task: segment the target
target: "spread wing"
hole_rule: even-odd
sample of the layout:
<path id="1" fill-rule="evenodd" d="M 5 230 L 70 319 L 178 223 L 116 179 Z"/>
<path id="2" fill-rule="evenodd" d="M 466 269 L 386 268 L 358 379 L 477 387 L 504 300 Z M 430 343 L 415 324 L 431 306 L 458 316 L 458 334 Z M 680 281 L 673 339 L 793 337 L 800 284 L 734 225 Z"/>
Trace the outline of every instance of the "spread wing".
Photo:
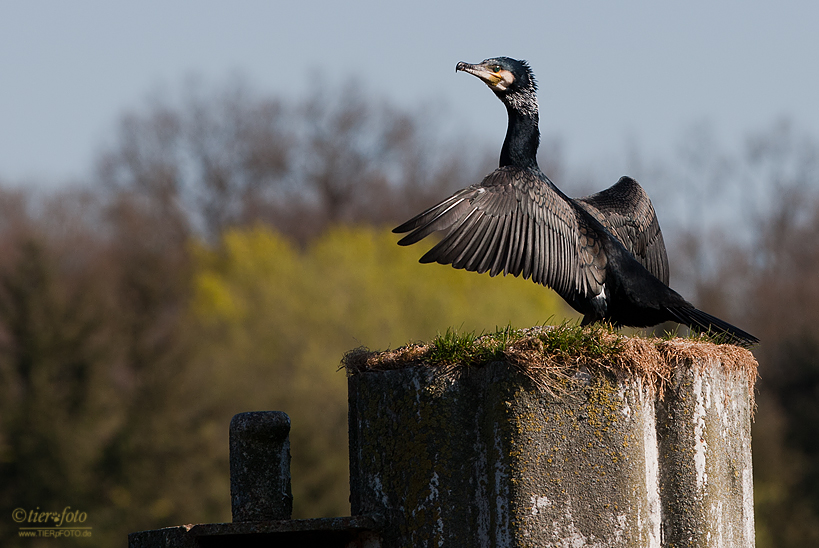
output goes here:
<path id="1" fill-rule="evenodd" d="M 669 283 L 669 268 L 667 254 L 661 230 L 652 204 L 647 194 L 633 178 L 623 176 L 615 185 L 601 192 L 574 200 L 582 207 L 604 225 L 645 268 L 666 285 Z"/>
<path id="2" fill-rule="evenodd" d="M 465 188 L 398 227 L 393 232 L 409 234 L 399 241 L 399 245 L 409 245 L 417 242 L 435 231 L 449 229 L 445 236 L 420 259 L 422 263 L 436 262 L 481 273 L 488 271 L 492 277 L 500 273 L 524 277 L 552 288 L 571 303 L 579 295 L 599 294 L 605 279 L 607 259 L 600 241 L 601 235 L 588 224 L 583 214 L 544 178 L 536 172 L 507 166 L 494 171 L 479 184 Z"/>

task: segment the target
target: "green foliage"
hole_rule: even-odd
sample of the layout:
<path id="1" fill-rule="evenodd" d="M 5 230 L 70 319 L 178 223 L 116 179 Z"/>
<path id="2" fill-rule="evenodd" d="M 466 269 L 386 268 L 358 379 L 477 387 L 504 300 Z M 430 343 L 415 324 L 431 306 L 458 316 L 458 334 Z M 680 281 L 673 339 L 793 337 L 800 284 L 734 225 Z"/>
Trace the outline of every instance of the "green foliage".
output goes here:
<path id="1" fill-rule="evenodd" d="M 98 357 L 100 349 L 93 339 L 104 330 L 88 312 L 83 300 L 56 279 L 52 257 L 37 239 L 26 239 L 14 251 L 15 261 L 0 273 L 0 322 L 4 343 L 0 351 L 0 475 L 3 487 L 0 491 L 0 507 L 5 509 L 45 507 L 60 496 L 70 497 L 75 506 L 88 504 L 88 494 L 83 488 L 84 484 L 94 481 L 95 458 L 103 445 L 108 425 L 106 416 L 112 409 L 113 395 L 101 390 L 100 381 L 104 374 Z"/>
<path id="2" fill-rule="evenodd" d="M 768 365 L 768 370 L 759 383 L 760 391 L 758 401 L 759 409 L 753 429 L 754 489 L 755 509 L 757 517 L 757 545 L 762 546 L 819 546 L 819 406 L 816 399 L 819 394 L 819 334 L 803 332 L 781 342 Z"/>
<path id="3" fill-rule="evenodd" d="M 224 423 L 213 429 L 213 406 L 190 358 L 191 337 L 185 322 L 190 284 L 186 255 L 159 225 L 162 238 L 151 238 L 151 230 L 120 229 L 129 221 L 141 226 L 136 216 L 121 216 L 107 228 L 110 240 L 54 214 L 48 219 L 60 225 L 53 232 L 45 221 L 34 227 L 29 219 L 17 219 L 0 233 L 0 453 L 0 508 L 59 512 L 68 507 L 86 513 L 93 537 L 55 541 L 69 545 L 104 546 L 123 544 L 126 532 L 195 521 L 211 521 L 230 517 L 224 511 L 228 498 L 227 461 L 216 448 L 225 446 Z M 19 544 L 17 523 L 0 519 L 0 545 Z M 54 545 L 55 538 L 26 539 L 26 546 Z"/>
<path id="4" fill-rule="evenodd" d="M 225 424 L 235 412 L 265 409 L 283 410 L 292 417 L 291 433 L 294 515 L 300 517 L 334 516 L 348 514 L 346 376 L 336 369 L 344 352 L 354 347 L 387 348 L 430 337 L 454 324 L 469 330 L 493 329 L 498 325 L 528 326 L 565 312 L 561 300 L 552 292 L 523 279 L 494 279 L 437 265 L 418 265 L 421 250 L 401 248 L 387 229 L 336 227 L 302 250 L 278 233 L 260 226 L 251 229 L 227 231 L 219 249 L 197 247 L 198 264 L 193 314 L 200 333 L 200 374 L 209 375 L 229 404 Z M 458 336 L 449 330 L 454 345 Z"/>
<path id="5" fill-rule="evenodd" d="M 347 350 L 363 345 L 383 349 L 438 336 L 434 350 L 443 363 L 490 360 L 519 335 L 512 326 L 529 327 L 567 313 L 554 293 L 521 279 L 495 279 L 438 265 L 418 265 L 422 247 L 399 248 L 386 228 L 325 228 L 335 222 L 399 223 L 448 192 L 479 180 L 495 156 L 475 152 L 472 158 L 452 143 L 442 143 L 405 113 L 379 113 L 359 98 L 330 107 L 317 96 L 299 104 L 263 101 L 232 88 L 181 108 L 161 102 L 148 112 L 124 117 L 118 138 L 98 160 L 100 185 L 87 192 L 61 191 L 34 201 L 21 192 L 0 191 L 0 508 L 78 509 L 87 512 L 94 536 L 76 543 L 85 546 L 121 546 L 128 532 L 181 524 L 230 520 L 227 425 L 236 412 L 279 408 L 291 415 L 295 516 L 310 517 L 347 514 L 346 378 L 335 366 Z M 751 226 L 747 247 L 717 239 L 707 225 L 685 245 L 670 249 L 676 279 L 697 289 L 686 296 L 711 313 L 735 321 L 764 340 L 754 351 L 760 362 L 759 407 L 753 427 L 757 546 L 809 546 L 819 544 L 819 363 L 819 293 L 812 281 L 819 267 L 819 209 L 815 145 L 777 130 L 752 138 L 749 163 L 737 157 L 736 197 L 748 198 L 749 180 L 771 197 L 750 224 L 730 225 L 732 237 Z M 541 334 L 543 347 L 570 354 L 577 346 L 592 354 L 616 351 L 616 341 L 565 325 Z M 695 188 L 705 189 L 713 177 L 696 176 L 677 186 L 700 205 Z M 20 544 L 8 513 L 0 523 L 0 546 Z M 263 227 L 224 232 L 224 228 L 263 221 L 286 232 L 288 238 Z M 26 546 L 71 545 L 71 540 L 27 539 Z M 663 202 L 662 178 L 650 193 L 658 206 Z M 191 233 L 204 234 L 210 244 L 189 244 Z"/>

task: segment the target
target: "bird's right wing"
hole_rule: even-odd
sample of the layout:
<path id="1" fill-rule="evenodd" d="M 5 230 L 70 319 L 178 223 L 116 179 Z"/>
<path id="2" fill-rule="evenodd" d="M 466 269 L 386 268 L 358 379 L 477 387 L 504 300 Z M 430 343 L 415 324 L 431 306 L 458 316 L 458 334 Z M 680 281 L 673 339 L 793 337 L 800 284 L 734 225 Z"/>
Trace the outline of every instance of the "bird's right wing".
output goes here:
<path id="1" fill-rule="evenodd" d="M 604 225 L 645 268 L 666 285 L 669 283 L 669 268 L 667 254 L 661 230 L 652 204 L 647 194 L 634 179 L 624 176 L 613 186 L 596 194 L 576 199 L 582 207 Z"/>
<path id="2" fill-rule="evenodd" d="M 398 233 L 410 233 L 397 243 L 404 246 L 416 243 L 435 231 L 449 229 L 445 236 L 420 259 L 422 263 L 436 262 L 481 273 L 519 275 L 554 289 L 571 303 L 579 295 L 598 295 L 605 281 L 607 259 L 597 231 L 588 225 L 584 214 L 579 211 L 554 188 L 532 171 L 503 166 L 493 172 L 480 183 L 461 190 L 393 230 Z"/>

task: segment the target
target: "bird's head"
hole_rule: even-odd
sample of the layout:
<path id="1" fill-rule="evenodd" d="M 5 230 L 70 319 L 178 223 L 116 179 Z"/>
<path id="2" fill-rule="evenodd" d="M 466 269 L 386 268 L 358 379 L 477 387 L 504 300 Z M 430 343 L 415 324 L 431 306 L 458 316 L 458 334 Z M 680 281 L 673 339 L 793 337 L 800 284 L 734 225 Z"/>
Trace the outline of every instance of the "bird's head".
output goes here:
<path id="1" fill-rule="evenodd" d="M 509 95 L 522 93 L 534 95 L 536 91 L 536 82 L 533 74 L 527 62 L 504 57 L 489 58 L 477 64 L 470 64 L 460 61 L 456 66 L 456 71 L 463 71 L 478 77 L 503 100 Z"/>
<path id="2" fill-rule="evenodd" d="M 506 106 L 509 118 L 506 137 L 501 152 L 499 164 L 501 167 L 511 165 L 522 167 L 537 167 L 536 155 L 539 144 L 537 89 L 536 81 L 528 63 L 506 57 L 489 58 L 475 65 L 461 62 L 456 65 L 456 71 L 464 71 L 477 77 L 485 83 Z"/>

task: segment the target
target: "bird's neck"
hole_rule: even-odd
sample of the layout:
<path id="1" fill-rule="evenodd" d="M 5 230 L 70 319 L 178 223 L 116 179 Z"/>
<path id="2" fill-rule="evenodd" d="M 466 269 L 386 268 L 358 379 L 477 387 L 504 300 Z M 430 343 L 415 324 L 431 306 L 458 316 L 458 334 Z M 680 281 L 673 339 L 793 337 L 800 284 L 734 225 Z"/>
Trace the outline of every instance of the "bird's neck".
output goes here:
<path id="1" fill-rule="evenodd" d="M 507 108 L 509 120 L 506 137 L 501 151 L 499 167 L 512 166 L 526 168 L 537 168 L 537 162 L 536 158 L 540 136 L 538 126 L 539 119 L 536 105 L 532 108 L 523 110 L 507 104 Z"/>

